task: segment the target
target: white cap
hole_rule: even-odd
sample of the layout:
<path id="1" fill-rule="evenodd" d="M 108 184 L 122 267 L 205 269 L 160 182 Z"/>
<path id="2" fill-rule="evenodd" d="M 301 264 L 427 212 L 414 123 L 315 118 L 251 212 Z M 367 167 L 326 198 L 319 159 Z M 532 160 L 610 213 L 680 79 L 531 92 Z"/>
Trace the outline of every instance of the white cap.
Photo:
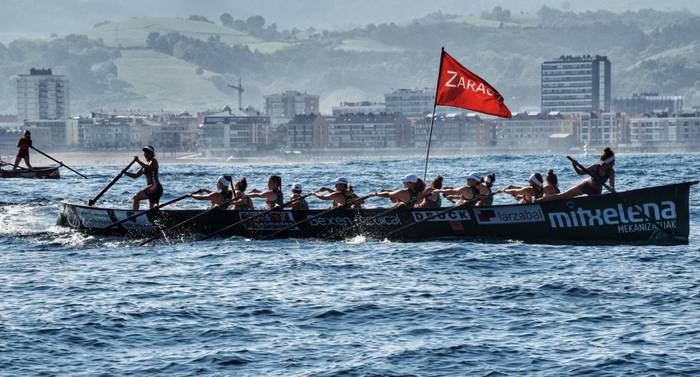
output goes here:
<path id="1" fill-rule="evenodd" d="M 293 183 L 291 187 L 292 191 L 296 191 L 300 192 L 304 191 L 302 189 L 302 185 L 299 183 Z"/>
<path id="2" fill-rule="evenodd" d="M 232 182 L 230 182 L 223 176 L 219 176 L 217 179 L 217 183 L 219 183 L 223 185 L 228 187 L 228 185 Z"/>
<path id="3" fill-rule="evenodd" d="M 529 182 L 533 183 L 541 187 L 543 184 L 542 180 L 537 177 L 536 173 L 532 173 L 529 178 Z"/>
<path id="4" fill-rule="evenodd" d="M 481 180 L 481 175 L 477 172 L 471 172 L 467 175 L 466 179 L 468 180 L 472 180 L 480 182 Z"/>
<path id="5" fill-rule="evenodd" d="M 412 174 L 408 174 L 402 178 L 402 183 L 416 183 L 418 182 L 418 178 L 416 175 Z"/>
<path id="6" fill-rule="evenodd" d="M 145 145 L 142 149 L 142 151 L 148 151 L 152 153 L 155 153 L 154 147 L 150 145 Z"/>
<path id="7" fill-rule="evenodd" d="M 342 177 L 336 177 L 333 181 L 332 183 L 335 185 L 347 185 L 349 184 L 347 178 L 340 176 Z"/>

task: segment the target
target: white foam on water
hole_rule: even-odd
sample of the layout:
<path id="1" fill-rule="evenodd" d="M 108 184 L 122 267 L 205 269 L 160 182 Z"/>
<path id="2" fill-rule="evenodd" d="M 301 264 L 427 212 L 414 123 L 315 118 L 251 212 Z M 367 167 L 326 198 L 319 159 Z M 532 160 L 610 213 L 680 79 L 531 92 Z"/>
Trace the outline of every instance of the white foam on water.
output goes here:
<path id="1" fill-rule="evenodd" d="M 358 235 L 351 238 L 345 239 L 345 243 L 354 245 L 366 243 L 367 239 L 367 237 L 363 235 Z"/>

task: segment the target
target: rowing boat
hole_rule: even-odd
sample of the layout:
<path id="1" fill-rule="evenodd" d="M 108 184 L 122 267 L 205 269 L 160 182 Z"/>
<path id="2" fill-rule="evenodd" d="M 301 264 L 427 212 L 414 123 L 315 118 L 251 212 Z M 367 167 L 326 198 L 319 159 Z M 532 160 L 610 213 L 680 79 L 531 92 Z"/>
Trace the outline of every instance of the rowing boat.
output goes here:
<path id="1" fill-rule="evenodd" d="M 19 178 L 42 179 L 56 179 L 60 178 L 59 166 L 49 166 L 47 167 L 35 167 L 31 169 L 21 168 L 16 170 L 8 169 L 0 169 L 0 178 Z"/>
<path id="2" fill-rule="evenodd" d="M 360 235 L 374 238 L 404 241 L 416 241 L 438 239 L 460 239 L 493 238 L 545 242 L 575 242 L 687 244 L 689 235 L 689 191 L 695 181 L 620 192 L 589 197 L 582 197 L 531 204 L 498 205 L 487 207 L 468 207 L 460 208 L 432 217 L 445 209 L 415 209 L 401 208 L 387 212 L 385 208 L 376 208 L 334 211 L 322 214 L 323 210 L 315 209 L 303 211 L 250 211 L 216 210 L 206 214 L 182 227 L 177 236 L 184 238 L 211 233 L 250 217 L 254 219 L 228 229 L 220 236 L 237 236 L 256 239 L 272 235 L 276 238 L 298 238 L 345 239 Z M 102 228 L 137 213 L 131 210 L 91 207 L 79 204 L 63 203 L 60 209 L 58 224 L 94 234 L 124 235 L 134 237 L 151 235 L 203 212 L 203 209 L 185 209 L 159 210 L 134 219 L 107 230 Z M 278 231 L 291 226 L 288 230 Z"/>

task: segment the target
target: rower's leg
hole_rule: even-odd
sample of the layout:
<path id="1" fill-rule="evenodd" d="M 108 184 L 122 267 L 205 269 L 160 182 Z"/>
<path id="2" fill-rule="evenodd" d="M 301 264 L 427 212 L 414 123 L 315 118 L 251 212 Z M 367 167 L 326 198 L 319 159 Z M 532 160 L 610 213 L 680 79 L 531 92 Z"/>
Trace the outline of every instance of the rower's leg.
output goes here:
<path id="1" fill-rule="evenodd" d="M 146 199 L 147 197 L 144 190 L 139 192 L 132 198 L 133 204 L 133 210 L 137 211 L 140 207 L 140 201 Z"/>
<path id="2" fill-rule="evenodd" d="M 582 182 L 566 191 L 558 194 L 550 195 L 537 199 L 536 202 L 541 202 L 554 200 L 561 199 L 567 199 L 572 198 L 583 195 L 584 193 L 581 187 L 586 182 Z"/>
<path id="3" fill-rule="evenodd" d="M 27 166 L 29 170 L 33 169 L 30 163 L 30 160 L 28 155 L 24 157 L 24 161 Z"/>
<path id="4" fill-rule="evenodd" d="M 19 164 L 22 158 L 22 157 L 18 155 L 15 160 L 13 168 L 13 170 L 17 170 L 19 168 Z"/>

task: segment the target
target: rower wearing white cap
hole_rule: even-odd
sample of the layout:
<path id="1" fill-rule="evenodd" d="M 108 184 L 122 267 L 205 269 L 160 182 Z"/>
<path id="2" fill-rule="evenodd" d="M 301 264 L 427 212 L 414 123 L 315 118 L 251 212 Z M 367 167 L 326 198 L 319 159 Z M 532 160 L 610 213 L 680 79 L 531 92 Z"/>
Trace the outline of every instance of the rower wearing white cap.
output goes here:
<path id="1" fill-rule="evenodd" d="M 147 186 L 133 197 L 133 210 L 139 210 L 141 200 L 148 199 L 150 208 L 152 208 L 159 204 L 159 200 L 163 193 L 163 188 L 159 180 L 158 169 L 159 165 L 155 155 L 154 147 L 150 145 L 147 145 L 142 148 L 146 162 L 141 161 L 138 156 L 134 156 L 134 161 L 139 164 L 141 168 L 135 173 L 125 172 L 125 175 L 135 179 L 144 174 L 147 180 Z"/>
<path id="2" fill-rule="evenodd" d="M 381 190 L 377 194 L 378 197 L 383 197 L 388 198 L 397 205 L 403 205 L 409 208 L 412 208 L 423 199 L 423 196 L 426 186 L 422 179 L 413 174 L 409 174 L 400 179 L 405 187 L 402 189 L 393 191 L 385 190 Z"/>
<path id="3" fill-rule="evenodd" d="M 544 191 L 544 181 L 542 175 L 539 173 L 534 173 L 530 175 L 528 182 L 528 186 L 523 187 L 519 188 L 508 188 L 503 191 L 511 195 L 520 201 L 520 203 L 531 203 L 540 198 L 543 197 Z"/>
<path id="4" fill-rule="evenodd" d="M 478 172 L 471 172 L 466 176 L 467 185 L 457 188 L 446 188 L 439 190 L 435 190 L 435 192 L 442 193 L 446 198 L 456 197 L 460 199 L 458 204 L 462 204 L 466 202 L 472 203 L 476 206 L 483 206 L 488 204 L 488 200 L 491 196 L 490 189 L 485 185 L 481 176 Z"/>
<path id="5" fill-rule="evenodd" d="M 303 189 L 301 183 L 294 183 L 291 187 L 290 204 L 284 208 L 292 210 L 308 210 L 309 208 L 308 203 L 302 196 Z"/>
<path id="6" fill-rule="evenodd" d="M 231 199 L 233 199 L 233 191 L 229 190 L 229 187 L 233 184 L 231 176 L 225 175 L 218 177 L 216 183 L 217 191 L 213 191 L 206 189 L 201 189 L 200 192 L 204 192 L 204 194 L 195 194 L 189 195 L 196 200 L 209 200 L 213 206 L 218 206 L 222 209 L 225 209 L 229 207 Z"/>
<path id="7" fill-rule="evenodd" d="M 345 206 L 349 209 L 359 208 L 361 206 L 362 202 L 356 194 L 352 190 L 346 177 L 339 176 L 333 180 L 332 184 L 333 184 L 336 190 L 324 187 L 321 188 L 313 195 L 322 200 L 328 200 L 333 201 L 333 208 L 341 206 Z M 320 192 L 329 192 L 325 195 L 320 194 Z"/>

